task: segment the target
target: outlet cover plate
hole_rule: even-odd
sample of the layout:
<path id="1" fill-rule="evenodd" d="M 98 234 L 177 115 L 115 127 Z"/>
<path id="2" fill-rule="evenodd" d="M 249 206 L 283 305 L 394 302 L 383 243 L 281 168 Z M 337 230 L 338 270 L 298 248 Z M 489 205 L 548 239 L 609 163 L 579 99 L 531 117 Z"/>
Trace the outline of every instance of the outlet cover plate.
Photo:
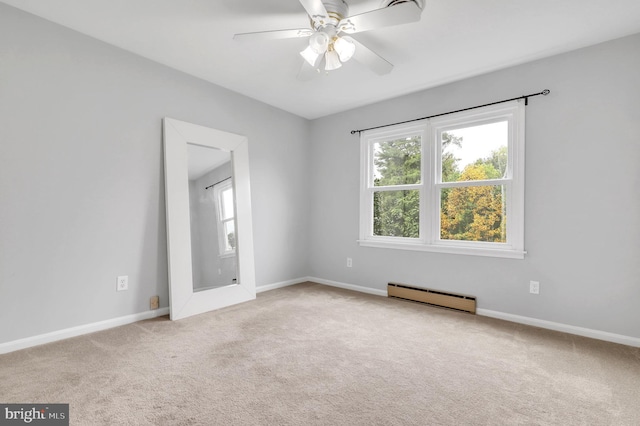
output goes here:
<path id="1" fill-rule="evenodd" d="M 123 291 L 128 290 L 128 276 L 118 276 L 117 279 L 117 291 Z"/>
<path id="2" fill-rule="evenodd" d="M 530 281 L 530 293 L 533 294 L 539 294 L 539 282 L 537 281 Z"/>

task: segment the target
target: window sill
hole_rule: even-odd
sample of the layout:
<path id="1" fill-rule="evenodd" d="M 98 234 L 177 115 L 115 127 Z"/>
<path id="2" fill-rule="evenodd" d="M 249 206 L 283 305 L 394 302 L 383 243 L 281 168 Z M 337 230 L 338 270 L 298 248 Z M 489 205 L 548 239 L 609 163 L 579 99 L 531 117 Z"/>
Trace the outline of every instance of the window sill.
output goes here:
<path id="1" fill-rule="evenodd" d="M 468 247 L 449 245 L 428 245 L 420 243 L 398 243 L 386 241 L 358 240 L 359 245 L 365 247 L 386 248 L 402 250 L 407 250 L 431 252 L 450 254 L 455 254 L 516 259 L 524 259 L 526 251 L 508 249 L 479 247 Z"/>

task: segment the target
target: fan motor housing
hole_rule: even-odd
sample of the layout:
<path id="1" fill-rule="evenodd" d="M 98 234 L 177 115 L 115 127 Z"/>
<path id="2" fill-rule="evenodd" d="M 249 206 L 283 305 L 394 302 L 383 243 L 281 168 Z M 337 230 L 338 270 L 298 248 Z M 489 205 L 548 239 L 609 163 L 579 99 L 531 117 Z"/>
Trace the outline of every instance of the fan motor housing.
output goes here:
<path id="1" fill-rule="evenodd" d="M 317 31 L 328 26 L 337 26 L 341 20 L 349 16 L 349 7 L 345 0 L 321 0 L 328 14 L 327 20 L 315 21 L 313 17 L 311 17 L 311 25 L 313 29 Z M 408 2 L 413 2 L 422 10 L 424 5 L 424 0 L 382 0 L 380 8 L 384 8 Z"/>
<path id="2" fill-rule="evenodd" d="M 424 0 L 382 0 L 380 7 L 382 8 L 387 7 L 393 6 L 399 4 L 407 2 L 412 2 L 417 4 L 417 5 L 420 9 L 424 9 Z"/>
<path id="3" fill-rule="evenodd" d="M 349 16 L 349 7 L 345 0 L 321 0 L 326 9 L 328 14 L 328 18 L 329 22 L 327 22 L 323 25 L 330 25 L 337 26 L 340 21 L 341 20 Z M 316 30 L 319 28 L 315 28 Z"/>

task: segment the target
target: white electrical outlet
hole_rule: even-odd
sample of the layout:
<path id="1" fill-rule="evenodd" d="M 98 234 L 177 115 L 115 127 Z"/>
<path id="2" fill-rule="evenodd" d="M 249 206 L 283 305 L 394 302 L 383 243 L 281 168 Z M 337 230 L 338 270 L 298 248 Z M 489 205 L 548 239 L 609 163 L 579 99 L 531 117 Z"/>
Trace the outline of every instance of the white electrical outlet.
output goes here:
<path id="1" fill-rule="evenodd" d="M 117 279 L 117 291 L 121 291 L 128 290 L 128 276 L 118 276 Z"/>
<path id="2" fill-rule="evenodd" d="M 533 294 L 539 294 L 540 283 L 537 281 L 530 281 L 530 293 Z"/>
<path id="3" fill-rule="evenodd" d="M 352 258 L 350 258 L 348 257 L 346 262 L 346 266 L 350 268 L 352 267 Z"/>

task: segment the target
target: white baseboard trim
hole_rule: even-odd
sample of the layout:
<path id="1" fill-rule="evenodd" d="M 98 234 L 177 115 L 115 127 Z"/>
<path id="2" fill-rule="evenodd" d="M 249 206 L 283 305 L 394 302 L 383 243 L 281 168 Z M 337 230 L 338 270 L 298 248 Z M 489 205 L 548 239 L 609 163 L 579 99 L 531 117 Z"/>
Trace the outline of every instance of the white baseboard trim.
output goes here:
<path id="1" fill-rule="evenodd" d="M 387 297 L 387 293 L 386 290 L 379 290 L 357 285 L 349 284 L 309 276 L 307 277 L 303 277 L 287 281 L 256 287 L 256 293 L 272 290 L 298 284 L 306 282 L 311 282 L 323 285 L 329 286 L 375 295 Z"/>
<path id="2" fill-rule="evenodd" d="M 349 284 L 328 280 L 315 277 L 309 277 L 308 280 L 314 282 L 325 285 L 364 293 L 381 296 L 387 297 L 387 290 L 380 290 L 357 285 Z"/>
<path id="3" fill-rule="evenodd" d="M 640 338 L 633 337 L 575 326 L 527 317 L 484 309 L 477 309 L 476 312 L 478 315 L 485 316 L 508 321 L 537 327 L 581 336 L 621 344 L 636 347 L 640 347 Z"/>
<path id="4" fill-rule="evenodd" d="M 98 322 L 69 328 L 31 337 L 21 339 L 0 344 L 0 354 L 4 354 L 27 348 L 57 341 L 69 338 L 104 330 L 128 324 L 169 314 L 169 307 L 158 309 L 111 319 Z"/>
<path id="5" fill-rule="evenodd" d="M 260 293 L 276 289 L 291 286 L 312 280 L 308 277 L 301 277 L 303 278 L 294 279 L 286 281 L 270 284 L 259 286 L 256 287 L 256 293 Z"/>

